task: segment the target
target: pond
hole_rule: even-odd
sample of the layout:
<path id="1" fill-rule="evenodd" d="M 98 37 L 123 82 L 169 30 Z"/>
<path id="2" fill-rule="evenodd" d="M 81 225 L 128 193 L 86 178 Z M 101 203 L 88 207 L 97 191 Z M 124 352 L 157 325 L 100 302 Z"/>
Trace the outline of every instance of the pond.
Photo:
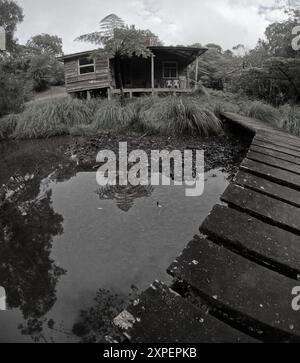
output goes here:
<path id="1" fill-rule="evenodd" d="M 30 342 L 34 341 L 75 342 L 80 340 L 71 331 L 80 316 L 80 311 L 89 309 L 94 303 L 94 299 L 100 288 L 126 300 L 133 286 L 140 291 L 146 288 L 155 280 L 171 281 L 165 270 L 198 231 L 200 225 L 228 185 L 228 174 L 219 170 L 211 170 L 206 174 L 204 196 L 189 198 L 185 197 L 185 187 L 155 187 L 115 188 L 102 192 L 97 184 L 95 169 L 78 171 L 75 164 L 64 155 L 61 147 L 71 140 L 64 138 L 47 140 L 0 143 L 0 185 L 5 189 L 0 206 L 0 286 L 6 288 L 8 311 L 0 311 L 0 342 Z"/>

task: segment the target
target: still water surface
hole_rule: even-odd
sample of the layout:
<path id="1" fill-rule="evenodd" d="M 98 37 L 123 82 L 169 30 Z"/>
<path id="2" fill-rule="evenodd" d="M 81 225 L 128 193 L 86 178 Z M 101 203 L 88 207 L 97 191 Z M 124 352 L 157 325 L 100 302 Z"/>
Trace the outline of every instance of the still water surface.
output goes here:
<path id="1" fill-rule="evenodd" d="M 202 197 L 186 198 L 184 187 L 145 187 L 102 190 L 97 186 L 95 171 L 78 172 L 75 165 L 63 156 L 59 148 L 66 140 L 61 138 L 47 141 L 35 141 L 0 144 L 0 185 L 4 185 L 7 197 L 0 207 L 0 286 L 5 286 L 9 311 L 0 312 L 0 342 L 32 342 L 30 335 L 22 334 L 21 326 L 37 320 L 42 322 L 41 331 L 47 341 L 64 342 L 75 342 L 79 339 L 70 333 L 79 316 L 80 311 L 92 307 L 97 290 L 106 289 L 121 296 L 127 296 L 132 285 L 143 291 L 156 279 L 169 281 L 166 269 L 198 231 L 200 225 L 228 185 L 227 175 L 218 170 L 213 170 L 206 174 L 205 192 Z M 47 323 L 50 319 L 55 322 L 56 330 L 48 330 Z"/>

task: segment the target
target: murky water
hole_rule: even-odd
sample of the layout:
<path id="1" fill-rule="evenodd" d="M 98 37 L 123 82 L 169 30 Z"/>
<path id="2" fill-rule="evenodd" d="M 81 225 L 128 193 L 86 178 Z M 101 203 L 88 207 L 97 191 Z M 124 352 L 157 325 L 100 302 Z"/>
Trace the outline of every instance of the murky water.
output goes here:
<path id="1" fill-rule="evenodd" d="M 0 185 L 5 185 L 6 199 L 0 208 L 0 285 L 6 288 L 8 311 L 0 311 L 0 342 L 32 342 L 31 335 L 40 336 L 42 341 L 71 342 L 79 340 L 70 332 L 81 311 L 92 306 L 96 293 L 100 289 L 104 289 L 125 297 L 133 285 L 142 291 L 156 279 L 170 281 L 165 270 L 197 232 L 200 225 L 227 186 L 226 174 L 215 170 L 207 173 L 204 196 L 197 198 L 185 198 L 184 187 L 120 188 L 101 191 L 96 182 L 95 171 L 76 172 L 76 166 L 62 156 L 58 146 L 66 140 L 53 140 L 0 144 Z"/>

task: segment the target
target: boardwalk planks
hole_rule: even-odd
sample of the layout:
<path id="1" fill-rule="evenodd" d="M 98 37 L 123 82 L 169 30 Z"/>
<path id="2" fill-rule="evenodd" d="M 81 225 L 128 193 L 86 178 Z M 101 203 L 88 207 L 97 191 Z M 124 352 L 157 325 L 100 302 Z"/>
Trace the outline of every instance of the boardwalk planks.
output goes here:
<path id="1" fill-rule="evenodd" d="M 291 307 L 291 294 L 295 281 L 253 262 L 205 239 L 195 238 L 188 246 L 180 257 L 169 267 L 169 272 L 175 277 L 186 282 L 197 291 L 202 298 L 215 309 L 225 313 L 229 319 L 247 327 L 266 341 L 300 341 L 300 320 L 297 312 L 293 311 Z"/>
<path id="2" fill-rule="evenodd" d="M 192 300 L 177 296 L 166 287 L 157 283 L 142 295 L 139 304 L 130 307 L 127 313 L 135 322 L 129 330 L 133 335 L 133 342 L 165 342 L 166 340 L 179 342 L 244 341 L 248 341 L 250 335 L 261 341 L 270 342 L 300 342 L 300 315 L 292 307 L 292 291 L 296 285 L 300 285 L 300 219 L 300 144 L 298 139 L 257 120 L 226 112 L 223 117 L 235 127 L 243 128 L 243 132 L 255 135 L 247 157 L 242 163 L 238 174 L 220 199 L 229 205 L 216 205 L 199 229 L 206 237 L 194 237 L 180 256 L 173 263 L 167 271 L 175 278 L 174 288 L 186 296 L 193 296 Z M 210 315 L 199 315 L 198 306 L 206 306 L 209 310 Z M 202 329 L 196 323 L 203 321 Z"/>
<path id="3" fill-rule="evenodd" d="M 155 282 L 150 288 L 143 293 L 135 303 L 130 306 L 114 320 L 115 324 L 126 331 L 127 338 L 133 343 L 201 343 L 205 342 L 214 343 L 237 343 L 254 342 L 254 339 L 234 329 L 194 306 L 163 284 L 159 282 Z"/>
<path id="4" fill-rule="evenodd" d="M 225 206 L 217 205 L 203 223 L 200 230 L 211 239 L 216 241 L 242 255 L 259 263 L 297 280 L 300 275 L 300 236 L 286 231 L 236 210 Z"/>
<path id="5" fill-rule="evenodd" d="M 300 235 L 300 216 L 299 209 L 295 207 L 265 195 L 233 184 L 231 184 L 226 190 L 222 197 L 221 196 L 222 201 L 226 202 L 242 211 L 246 212 L 272 224 L 293 232 Z"/>

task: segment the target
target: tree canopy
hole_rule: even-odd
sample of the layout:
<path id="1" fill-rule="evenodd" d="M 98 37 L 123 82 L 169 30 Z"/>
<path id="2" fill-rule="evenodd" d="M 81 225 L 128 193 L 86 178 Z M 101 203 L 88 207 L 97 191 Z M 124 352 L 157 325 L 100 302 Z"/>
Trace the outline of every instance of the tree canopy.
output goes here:
<path id="1" fill-rule="evenodd" d="M 40 53 L 44 54 L 48 54 L 54 56 L 60 56 L 63 54 L 62 45 L 62 39 L 59 37 L 55 35 L 46 34 L 42 34 L 36 35 L 30 38 L 27 42 L 26 46 Z"/>
<path id="2" fill-rule="evenodd" d="M 100 21 L 100 31 L 95 32 L 78 37 L 76 40 L 95 44 L 102 48 L 96 53 L 102 55 L 104 54 L 108 57 L 114 58 L 114 65 L 118 89 L 119 87 L 121 91 L 121 98 L 123 99 L 124 95 L 123 90 L 123 83 L 121 71 L 121 65 L 124 58 L 136 56 L 147 58 L 153 54 L 148 47 L 150 45 L 156 45 L 160 44 L 158 37 L 153 34 L 150 30 L 144 30 L 136 29 L 135 26 L 131 26 L 125 25 L 125 22 L 115 14 L 111 14 Z"/>
<path id="3" fill-rule="evenodd" d="M 10 0 L 0 0 L 0 26 L 5 30 L 7 39 L 7 46 L 9 50 L 14 44 L 14 34 L 17 28 L 17 25 L 22 22 L 24 17 L 22 8 L 14 1 Z"/>

